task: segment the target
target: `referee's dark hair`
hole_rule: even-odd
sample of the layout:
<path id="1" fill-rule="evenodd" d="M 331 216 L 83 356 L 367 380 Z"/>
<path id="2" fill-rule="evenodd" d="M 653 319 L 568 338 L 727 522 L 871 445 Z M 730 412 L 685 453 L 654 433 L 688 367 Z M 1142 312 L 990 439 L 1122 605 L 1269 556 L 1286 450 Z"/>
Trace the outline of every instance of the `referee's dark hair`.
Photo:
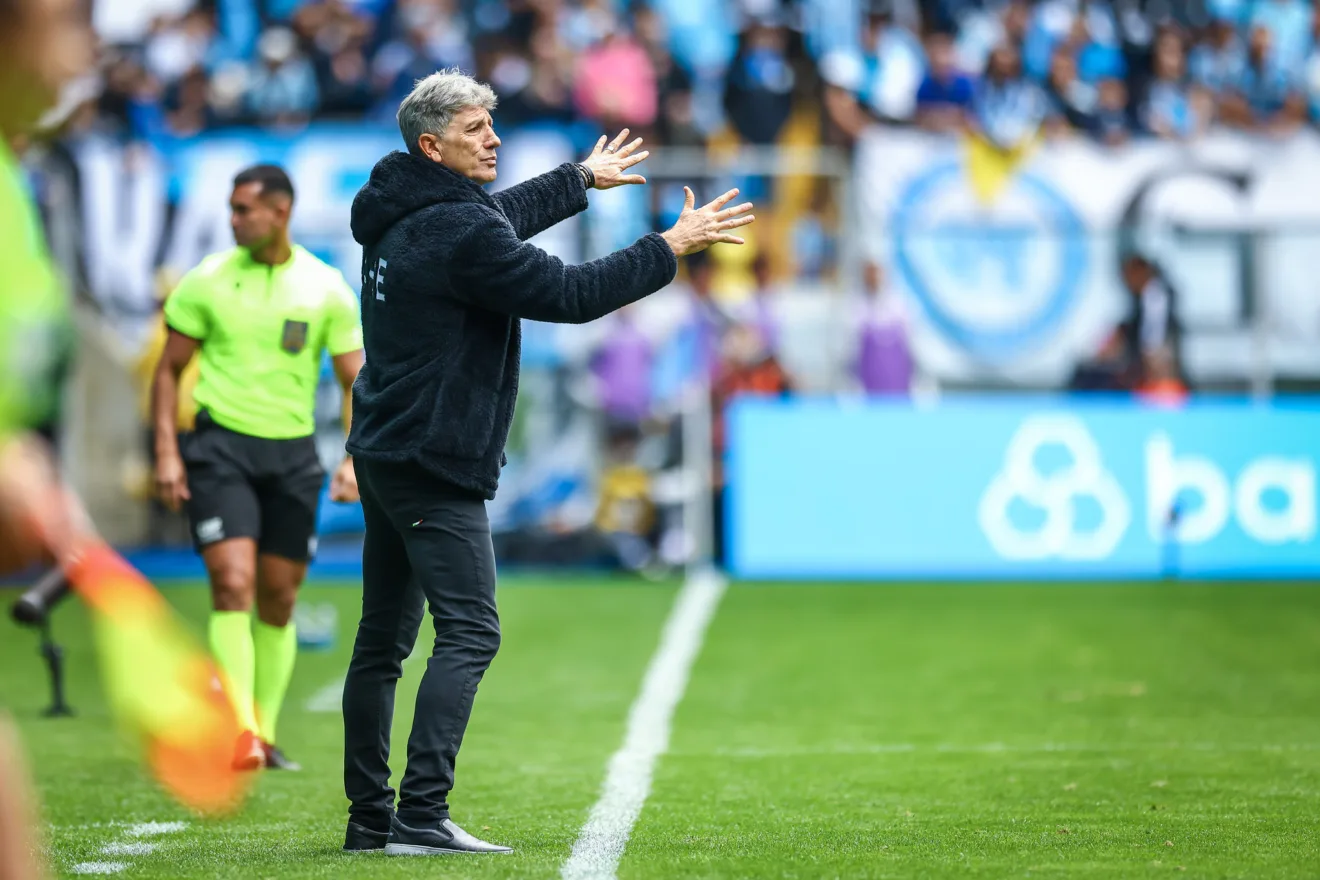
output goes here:
<path id="1" fill-rule="evenodd" d="M 272 164 L 259 164 L 242 170 L 235 177 L 232 185 L 236 188 L 245 185 L 255 183 L 260 185 L 262 195 L 281 193 L 287 195 L 292 202 L 295 196 L 293 183 L 287 173 L 282 167 Z"/>

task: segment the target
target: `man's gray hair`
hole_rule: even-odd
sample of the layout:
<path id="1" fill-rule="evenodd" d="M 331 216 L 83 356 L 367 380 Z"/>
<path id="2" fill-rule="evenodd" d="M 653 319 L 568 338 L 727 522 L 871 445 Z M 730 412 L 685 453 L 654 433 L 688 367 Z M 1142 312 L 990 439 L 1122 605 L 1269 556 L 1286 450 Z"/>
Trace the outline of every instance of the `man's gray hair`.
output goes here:
<path id="1" fill-rule="evenodd" d="M 397 117 L 400 130 L 410 152 L 419 153 L 418 141 L 421 135 L 429 133 L 438 137 L 443 136 L 455 115 L 467 107 L 479 107 L 491 113 L 497 105 L 497 96 L 490 87 L 461 72 L 457 67 L 439 71 L 418 81 L 412 91 L 400 104 Z"/>

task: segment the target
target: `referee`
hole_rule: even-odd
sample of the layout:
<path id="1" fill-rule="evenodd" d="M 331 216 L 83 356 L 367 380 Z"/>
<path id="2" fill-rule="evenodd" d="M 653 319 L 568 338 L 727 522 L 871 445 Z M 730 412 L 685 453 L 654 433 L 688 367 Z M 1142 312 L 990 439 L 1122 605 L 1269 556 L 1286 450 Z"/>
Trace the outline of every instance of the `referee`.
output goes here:
<path id="1" fill-rule="evenodd" d="M 208 637 L 245 731 L 236 747 L 236 767 L 299 770 L 277 746 L 277 718 L 291 678 L 297 647 L 291 611 L 316 545 L 317 508 L 324 477 L 313 435 L 315 399 L 324 351 L 328 351 L 345 395 L 344 430 L 350 425 L 351 387 L 363 363 L 362 338 L 355 295 L 339 272 L 290 241 L 288 229 L 295 192 L 287 174 L 275 165 L 257 165 L 236 175 L 230 201 L 231 223 L 237 247 L 208 257 L 184 277 L 164 305 L 168 336 L 152 385 L 157 491 L 171 511 L 186 506 L 194 543 L 206 564 L 213 598 Z M 198 410 L 194 431 L 180 438 L 176 433 L 180 375 L 200 349 L 200 373 L 194 395 Z M 351 458 L 346 458 L 334 476 L 330 493 L 335 500 L 356 501 L 357 487 Z"/>
<path id="2" fill-rule="evenodd" d="M 454 783 L 454 767 L 478 686 L 500 643 L 494 558 L 485 501 L 495 496 L 518 389 L 521 318 L 578 324 L 600 317 L 671 283 L 680 257 L 720 241 L 742 243 L 730 231 L 751 222 L 750 203 L 726 209 L 736 189 L 697 210 L 692 192 L 674 228 L 582 266 L 567 266 L 525 240 L 588 207 L 587 191 L 646 182 L 628 170 L 648 156 L 624 129 L 608 146 L 603 136 L 589 157 L 492 195 L 482 187 L 496 179 L 499 140 L 490 117 L 497 99 L 490 88 L 458 72 L 445 71 L 421 80 L 399 108 L 398 121 L 408 152 L 394 152 L 379 161 L 353 203 L 351 231 L 364 248 L 362 300 L 364 335 L 370 356 L 354 388 L 355 418 L 347 447 L 358 459 L 366 528 L 362 616 L 344 689 L 345 785 L 350 804 L 345 849 L 403 855 L 509 852 L 466 833 L 449 818 L 448 796 Z M 388 762 L 393 700 L 402 662 L 414 645 L 422 614 L 418 587 L 428 603 L 437 636 L 420 686 L 396 812 Z"/>

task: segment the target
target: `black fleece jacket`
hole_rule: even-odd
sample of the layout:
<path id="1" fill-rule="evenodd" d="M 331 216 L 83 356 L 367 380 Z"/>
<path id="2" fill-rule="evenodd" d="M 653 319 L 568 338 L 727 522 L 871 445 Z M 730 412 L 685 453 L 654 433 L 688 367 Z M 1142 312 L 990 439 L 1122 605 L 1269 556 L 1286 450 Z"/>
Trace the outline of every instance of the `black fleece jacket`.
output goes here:
<path id="1" fill-rule="evenodd" d="M 571 267 L 524 240 L 587 208 L 586 192 L 578 171 L 571 163 L 495 194 L 425 158 L 395 151 L 379 161 L 352 205 L 351 230 L 363 249 L 362 315 L 366 362 L 353 388 L 353 424 L 346 447 L 353 456 L 366 460 L 416 463 L 446 482 L 491 499 L 495 494 L 518 389 L 522 318 L 562 323 L 590 321 L 665 287 L 675 276 L 678 261 L 664 239 L 654 233 L 602 259 Z"/>

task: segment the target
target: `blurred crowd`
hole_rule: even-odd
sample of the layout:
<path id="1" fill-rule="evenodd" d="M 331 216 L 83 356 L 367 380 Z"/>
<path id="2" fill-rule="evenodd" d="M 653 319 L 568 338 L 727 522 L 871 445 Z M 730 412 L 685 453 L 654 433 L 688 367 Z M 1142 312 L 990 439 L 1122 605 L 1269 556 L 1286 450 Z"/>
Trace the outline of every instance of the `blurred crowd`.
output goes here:
<path id="1" fill-rule="evenodd" d="M 387 120 L 416 79 L 441 67 L 457 66 L 492 83 L 502 98 L 502 125 L 583 120 L 632 127 L 662 144 L 700 144 L 728 134 L 757 145 L 778 141 L 795 108 L 818 108 L 823 138 L 847 144 L 871 121 L 919 125 L 936 131 L 976 130 L 1004 148 L 1036 134 L 1082 133 L 1111 144 L 1138 135 L 1186 139 L 1214 125 L 1271 133 L 1285 132 L 1320 116 L 1320 20 L 1306 0 L 725 0 L 213 0 L 101 0 L 96 14 L 105 49 L 100 95 L 82 119 L 136 136 L 184 136 L 232 125 L 300 126 L 314 119 Z"/>

